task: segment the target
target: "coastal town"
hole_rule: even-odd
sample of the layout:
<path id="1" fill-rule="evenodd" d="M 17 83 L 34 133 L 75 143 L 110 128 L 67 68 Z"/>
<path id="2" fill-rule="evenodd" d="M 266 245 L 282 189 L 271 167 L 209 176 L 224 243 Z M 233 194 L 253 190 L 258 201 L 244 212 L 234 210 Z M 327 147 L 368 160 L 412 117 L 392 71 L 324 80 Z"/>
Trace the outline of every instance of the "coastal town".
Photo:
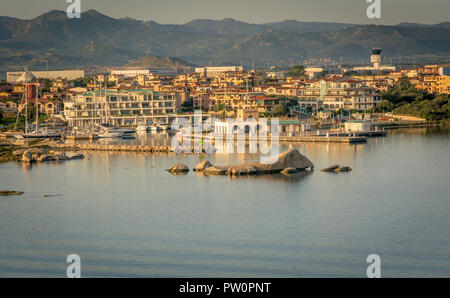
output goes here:
<path id="1" fill-rule="evenodd" d="M 383 126 L 396 124 L 411 125 L 448 119 L 448 100 L 450 93 L 450 65 L 425 65 L 414 68 L 399 69 L 395 66 L 382 64 L 382 51 L 376 48 L 371 54 L 372 66 L 355 66 L 347 68 L 339 65 L 330 67 L 313 67 L 295 66 L 284 71 L 245 69 L 241 66 L 198 67 L 191 69 L 110 69 L 108 73 L 85 76 L 84 70 L 31 71 L 7 72 L 7 80 L 0 84 L 0 108 L 2 137 L 7 137 L 19 133 L 53 130 L 42 137 L 64 136 L 69 138 L 80 139 L 94 136 L 93 128 L 102 126 L 121 127 L 123 132 L 148 131 L 167 131 L 173 121 L 179 118 L 186 118 L 193 122 L 194 111 L 202 111 L 204 117 L 244 119 L 269 119 L 276 117 L 280 119 L 279 128 L 280 136 L 296 140 L 305 140 L 306 136 L 327 134 L 327 141 L 341 141 L 338 136 L 350 136 L 349 132 L 372 132 Z M 438 97 L 443 111 L 435 111 L 427 115 L 415 110 L 408 111 L 404 106 L 410 106 L 415 99 L 407 95 L 415 92 L 428 99 Z M 119 137 L 124 135 L 110 130 L 97 132 L 96 137 Z M 392 99 L 392 90 L 405 89 L 400 103 Z M 314 131 L 323 127 L 329 131 Z M 36 128 L 36 118 L 40 122 Z"/>

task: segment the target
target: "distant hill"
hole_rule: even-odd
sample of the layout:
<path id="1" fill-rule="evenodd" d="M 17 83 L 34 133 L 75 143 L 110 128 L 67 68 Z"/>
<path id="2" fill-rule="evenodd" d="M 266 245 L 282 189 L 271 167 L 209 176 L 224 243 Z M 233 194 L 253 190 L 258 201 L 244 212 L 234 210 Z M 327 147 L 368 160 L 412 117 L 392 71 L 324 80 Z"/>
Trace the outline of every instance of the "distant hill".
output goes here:
<path id="1" fill-rule="evenodd" d="M 129 69 L 148 68 L 184 68 L 194 66 L 187 62 L 180 59 L 174 58 L 169 58 L 167 57 L 163 58 L 152 56 L 147 56 L 138 59 L 124 66 L 124 67 Z"/>
<path id="2" fill-rule="evenodd" d="M 440 23 L 432 25 L 425 24 L 413 23 L 399 23 L 398 26 L 405 27 L 438 27 L 450 29 L 450 22 L 443 22 L 441 23 Z"/>
<path id="3" fill-rule="evenodd" d="M 275 30 L 287 32 L 329 32 L 347 28 L 350 27 L 355 26 L 354 24 L 344 23 L 336 23 L 314 22 L 300 22 L 296 20 L 285 20 L 287 21 L 280 22 L 268 23 L 264 25 L 268 27 Z"/>
<path id="4" fill-rule="evenodd" d="M 175 57 L 160 60 L 136 61 L 136 65 L 150 64 L 159 65 L 182 65 L 191 63 L 197 65 L 240 64 L 249 65 L 253 62 L 257 66 L 277 65 L 284 66 L 294 63 L 302 63 L 305 59 L 326 57 L 338 60 L 342 56 L 345 63 L 357 63 L 368 58 L 370 49 L 374 47 L 382 47 L 385 57 L 396 57 L 401 55 L 405 59 L 416 58 L 417 63 L 431 61 L 450 61 L 450 30 L 448 22 L 434 25 L 406 24 L 390 26 L 361 25 L 318 22 L 301 22 L 294 20 L 262 24 L 252 24 L 231 19 L 215 20 L 197 20 L 181 25 L 167 25 L 149 21 L 141 21 L 129 18 L 115 19 L 92 10 L 82 13 L 82 19 L 69 19 L 63 11 L 53 10 L 29 21 L 8 17 L 0 17 L 0 71 L 19 70 L 26 66 L 34 69 L 45 68 L 48 61 L 49 68 L 53 69 L 86 66 L 121 66 L 149 55 L 160 57 Z"/>

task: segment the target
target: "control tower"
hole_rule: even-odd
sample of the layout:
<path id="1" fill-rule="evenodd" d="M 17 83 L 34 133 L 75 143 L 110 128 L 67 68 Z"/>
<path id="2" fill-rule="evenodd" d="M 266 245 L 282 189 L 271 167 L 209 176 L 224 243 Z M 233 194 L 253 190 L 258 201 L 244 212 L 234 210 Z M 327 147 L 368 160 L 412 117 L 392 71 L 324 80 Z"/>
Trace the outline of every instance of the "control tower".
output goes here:
<path id="1" fill-rule="evenodd" d="M 373 49 L 372 52 L 370 59 L 371 63 L 372 63 L 374 68 L 377 69 L 379 69 L 381 65 L 382 59 L 382 50 L 380 49 Z"/>

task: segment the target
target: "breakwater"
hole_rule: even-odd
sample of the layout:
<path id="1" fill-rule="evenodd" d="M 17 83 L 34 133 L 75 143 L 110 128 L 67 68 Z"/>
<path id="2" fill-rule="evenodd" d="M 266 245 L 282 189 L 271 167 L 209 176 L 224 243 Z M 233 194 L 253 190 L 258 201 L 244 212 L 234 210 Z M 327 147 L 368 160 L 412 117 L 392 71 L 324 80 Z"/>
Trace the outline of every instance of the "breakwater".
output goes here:
<path id="1" fill-rule="evenodd" d="M 137 152 L 160 153 L 165 153 L 174 152 L 170 146 L 156 146 L 134 145 L 112 145 L 90 144 L 80 144 L 76 143 L 72 144 L 68 143 L 56 143 L 49 146 L 54 149 L 65 150 L 70 150 L 99 151 L 122 152 Z"/>

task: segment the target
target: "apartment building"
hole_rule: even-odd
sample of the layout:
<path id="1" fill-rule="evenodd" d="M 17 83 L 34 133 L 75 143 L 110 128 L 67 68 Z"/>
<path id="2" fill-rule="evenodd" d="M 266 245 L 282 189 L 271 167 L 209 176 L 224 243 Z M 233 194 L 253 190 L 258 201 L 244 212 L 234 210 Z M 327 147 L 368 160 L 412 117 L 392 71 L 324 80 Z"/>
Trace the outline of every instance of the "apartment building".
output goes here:
<path id="1" fill-rule="evenodd" d="M 113 91 L 109 90 L 100 92 L 90 92 L 76 96 L 72 99 L 64 102 L 64 114 L 70 127 L 78 127 L 89 126 L 95 123 L 97 124 L 108 123 L 112 125 L 136 125 L 139 123 L 162 122 L 169 123 L 176 118 L 176 95 L 172 93 L 168 93 L 156 92 L 151 90 L 136 89 L 124 91 Z"/>
<path id="2" fill-rule="evenodd" d="M 362 111 L 370 109 L 376 106 L 381 101 L 381 97 L 376 89 L 367 85 L 362 81 L 344 77 L 332 77 L 324 79 L 309 81 L 306 84 L 305 88 L 300 89 L 299 104 L 300 108 L 310 108 L 316 111 L 320 109 L 331 110 L 337 110 L 342 108 L 346 110 L 355 110 Z"/>
<path id="3" fill-rule="evenodd" d="M 429 76 L 425 76 L 422 81 L 419 82 L 414 86 L 418 89 L 428 91 L 426 92 L 431 93 L 450 94 L 450 75 L 442 75 L 440 76 L 433 75 Z"/>
<path id="4" fill-rule="evenodd" d="M 214 108 L 215 105 L 223 105 L 226 109 L 231 110 L 243 109 L 248 108 L 254 108 L 256 103 L 254 99 L 255 96 L 264 96 L 264 92 L 256 91 L 248 91 L 240 89 L 221 89 L 219 90 L 214 90 L 210 95 L 209 101 L 210 103 L 210 108 Z"/>

